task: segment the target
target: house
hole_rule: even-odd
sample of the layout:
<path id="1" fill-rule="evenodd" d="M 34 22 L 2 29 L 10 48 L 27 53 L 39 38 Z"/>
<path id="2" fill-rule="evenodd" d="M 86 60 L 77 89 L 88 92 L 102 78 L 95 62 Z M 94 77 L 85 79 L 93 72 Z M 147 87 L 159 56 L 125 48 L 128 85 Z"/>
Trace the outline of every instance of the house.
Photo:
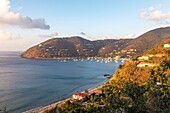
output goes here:
<path id="1" fill-rule="evenodd" d="M 136 49 L 130 49 L 128 50 L 132 52 L 137 51 Z"/>
<path id="2" fill-rule="evenodd" d="M 165 56 L 165 54 L 157 54 L 153 55 L 147 55 L 151 58 L 154 57 L 158 57 L 159 58 Z"/>
<path id="3" fill-rule="evenodd" d="M 94 91 L 95 95 L 101 95 L 103 93 L 102 90 L 96 90 Z"/>
<path id="4" fill-rule="evenodd" d="M 137 58 L 139 59 L 137 60 L 149 60 L 150 57 L 148 56 L 142 56 Z"/>
<path id="5" fill-rule="evenodd" d="M 127 52 L 127 50 L 121 50 L 121 53 L 123 53 Z"/>
<path id="6" fill-rule="evenodd" d="M 157 85 L 162 85 L 162 83 L 160 82 L 156 82 Z"/>
<path id="7" fill-rule="evenodd" d="M 160 82 L 156 82 L 156 85 L 161 86 L 165 86 L 170 87 L 168 84 Z"/>
<path id="8" fill-rule="evenodd" d="M 42 47 L 42 44 L 37 45 L 40 47 Z"/>
<path id="9" fill-rule="evenodd" d="M 117 60 L 120 59 L 120 56 L 115 56 L 116 61 Z"/>
<path id="10" fill-rule="evenodd" d="M 140 63 L 136 66 L 139 67 L 152 67 L 157 65 L 150 63 L 149 63 Z"/>
<path id="11" fill-rule="evenodd" d="M 72 97 L 77 100 L 81 100 L 85 98 L 86 96 L 87 98 L 87 94 L 85 93 L 77 92 L 79 93 L 75 93 Z"/>
<path id="12" fill-rule="evenodd" d="M 165 54 L 156 54 L 155 57 L 161 57 L 165 56 Z"/>
<path id="13" fill-rule="evenodd" d="M 169 48 L 170 46 L 170 44 L 164 44 L 164 48 Z"/>

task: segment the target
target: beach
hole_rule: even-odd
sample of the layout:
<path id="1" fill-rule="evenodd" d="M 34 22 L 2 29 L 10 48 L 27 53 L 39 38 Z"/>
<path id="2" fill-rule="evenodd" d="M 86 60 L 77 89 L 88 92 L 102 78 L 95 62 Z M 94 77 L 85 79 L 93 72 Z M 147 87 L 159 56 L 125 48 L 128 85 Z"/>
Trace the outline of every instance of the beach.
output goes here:
<path id="1" fill-rule="evenodd" d="M 72 97 L 68 97 L 68 98 L 57 101 L 47 105 L 38 107 L 24 112 L 22 113 L 42 113 L 48 110 L 53 109 L 58 107 L 63 103 L 69 100 L 71 100 Z M 101 88 L 107 83 L 111 80 L 110 78 L 106 80 L 102 83 L 94 87 L 88 89 L 88 94 L 90 94 L 94 92 L 96 90 Z M 82 92 L 84 92 L 83 90 Z"/>
<path id="2" fill-rule="evenodd" d="M 110 74 L 115 72 L 118 67 L 123 62 L 119 61 L 116 64 L 114 61 L 106 63 L 104 62 L 96 62 L 96 60 L 86 60 L 80 61 L 66 60 L 65 62 L 62 60 L 42 60 L 34 59 L 36 60 L 28 59 L 24 59 L 19 56 L 20 52 L 2 52 L 0 55 L 1 56 L 0 63 L 0 69 L 1 67 L 0 74 L 1 72 L 0 88 L 1 92 L 0 93 L 1 98 L 0 99 L 1 107 L 7 107 L 7 111 L 10 113 L 21 113 L 28 110 L 40 107 L 45 106 L 54 102 L 65 99 L 72 96 L 76 91 L 83 91 L 95 86 L 103 82 L 108 79 L 102 75 L 106 74 Z M 9 80 L 11 82 L 5 82 Z"/>

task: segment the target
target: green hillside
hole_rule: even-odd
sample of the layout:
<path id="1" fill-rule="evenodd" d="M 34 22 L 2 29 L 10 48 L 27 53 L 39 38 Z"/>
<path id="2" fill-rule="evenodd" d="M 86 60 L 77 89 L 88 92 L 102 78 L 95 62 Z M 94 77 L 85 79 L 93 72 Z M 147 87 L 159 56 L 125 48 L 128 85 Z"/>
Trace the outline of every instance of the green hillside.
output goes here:
<path id="1" fill-rule="evenodd" d="M 103 90 L 103 94 L 96 96 L 92 94 L 87 96 L 86 100 L 84 100 L 73 102 L 68 101 L 57 107 L 58 110 L 63 113 L 169 113 L 170 111 L 170 57 L 169 50 L 170 52 L 170 47 L 165 47 L 164 48 L 165 44 L 170 44 L 170 39 L 143 54 L 142 56 L 134 58 L 119 66 L 118 70 L 115 73 L 110 80 L 111 81 L 107 83 L 99 90 Z M 57 112 L 53 109 L 45 113 L 53 113 Z"/>

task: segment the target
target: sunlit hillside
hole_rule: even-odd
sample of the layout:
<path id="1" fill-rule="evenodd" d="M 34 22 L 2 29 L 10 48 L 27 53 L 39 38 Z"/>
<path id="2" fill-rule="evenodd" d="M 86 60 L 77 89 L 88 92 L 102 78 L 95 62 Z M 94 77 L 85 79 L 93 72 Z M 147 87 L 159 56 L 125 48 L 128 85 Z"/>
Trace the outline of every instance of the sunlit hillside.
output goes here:
<path id="1" fill-rule="evenodd" d="M 115 73 L 110 80 L 110 81 L 103 85 L 103 87 L 99 89 L 103 92 L 101 95 L 95 96 L 95 93 L 87 96 L 85 100 L 79 100 L 72 102 L 68 100 L 60 106 L 57 110 L 66 113 L 68 112 L 73 113 L 78 113 L 76 112 L 83 113 L 85 112 L 90 113 L 94 112 L 97 113 L 153 113 L 168 113 L 170 110 L 170 53 L 169 55 L 170 47 L 170 40 L 168 40 L 145 53 L 141 56 L 134 58 L 119 66 L 118 70 Z M 52 109 L 45 113 L 55 113 L 56 111 Z"/>

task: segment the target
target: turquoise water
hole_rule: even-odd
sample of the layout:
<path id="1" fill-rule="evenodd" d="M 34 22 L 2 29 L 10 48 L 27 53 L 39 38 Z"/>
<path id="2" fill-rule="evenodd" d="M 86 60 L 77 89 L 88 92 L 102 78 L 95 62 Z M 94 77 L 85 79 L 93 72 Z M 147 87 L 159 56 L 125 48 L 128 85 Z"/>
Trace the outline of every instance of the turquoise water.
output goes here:
<path id="1" fill-rule="evenodd" d="M 20 52 L 0 52 L 0 108 L 7 107 L 8 112 L 13 113 L 17 113 L 37 107 L 48 104 L 50 103 L 70 96 L 77 91 L 82 91 L 89 88 L 101 83 L 107 79 L 102 74 L 109 73 L 114 73 L 117 68 L 122 62 L 115 63 L 114 61 L 107 63 L 96 62 L 95 60 L 91 61 L 87 60 L 75 62 L 71 60 L 64 62 L 60 60 L 45 60 L 25 59 L 19 57 Z"/>

